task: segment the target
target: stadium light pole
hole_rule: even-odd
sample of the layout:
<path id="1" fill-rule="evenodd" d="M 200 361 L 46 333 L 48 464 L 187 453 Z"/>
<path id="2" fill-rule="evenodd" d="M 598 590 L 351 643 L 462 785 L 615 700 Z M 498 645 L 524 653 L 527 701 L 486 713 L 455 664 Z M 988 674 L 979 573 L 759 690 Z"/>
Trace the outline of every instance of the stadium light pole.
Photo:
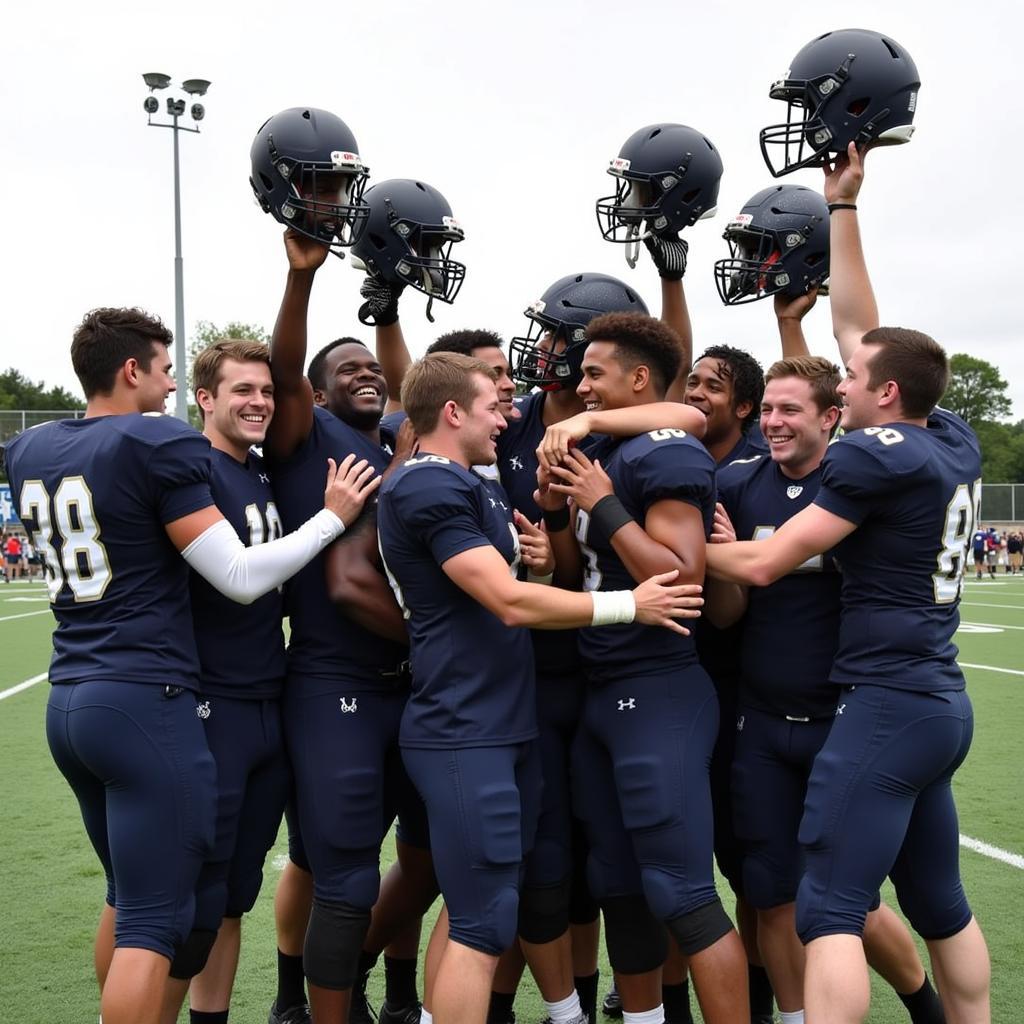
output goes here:
<path id="1" fill-rule="evenodd" d="M 179 151 L 179 131 L 199 133 L 198 122 L 205 117 L 205 107 L 198 101 L 191 103 L 190 114 L 197 127 L 189 127 L 178 122 L 184 114 L 186 103 L 184 99 L 168 96 L 166 100 L 166 112 L 171 118 L 171 122 L 157 122 L 152 119 L 159 109 L 159 103 L 153 92 L 169 88 L 171 77 L 160 73 L 145 73 L 142 78 L 152 94 L 144 100 L 144 108 L 148 116 L 148 126 L 170 128 L 173 132 L 173 166 L 175 234 L 175 347 L 174 360 L 178 385 L 175 403 L 175 416 L 184 421 L 188 420 L 182 253 Z M 193 97 L 204 96 L 211 83 L 202 79 L 188 79 L 181 83 L 181 89 Z"/>

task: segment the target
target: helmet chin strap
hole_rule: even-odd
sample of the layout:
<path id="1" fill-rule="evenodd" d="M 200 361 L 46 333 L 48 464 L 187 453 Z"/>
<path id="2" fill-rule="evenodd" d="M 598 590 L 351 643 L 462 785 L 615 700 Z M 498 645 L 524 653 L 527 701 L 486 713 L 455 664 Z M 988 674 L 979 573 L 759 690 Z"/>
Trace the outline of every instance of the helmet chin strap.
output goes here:
<path id="1" fill-rule="evenodd" d="M 630 269 L 635 269 L 638 260 L 642 238 L 639 233 L 639 225 L 632 223 L 629 227 L 629 231 L 625 248 L 625 258 Z"/>

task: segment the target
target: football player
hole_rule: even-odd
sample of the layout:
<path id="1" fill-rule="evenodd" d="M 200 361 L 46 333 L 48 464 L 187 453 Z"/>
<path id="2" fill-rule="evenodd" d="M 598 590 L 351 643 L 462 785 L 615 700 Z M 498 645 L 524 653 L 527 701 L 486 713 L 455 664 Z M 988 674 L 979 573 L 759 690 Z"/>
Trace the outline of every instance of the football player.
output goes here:
<path id="1" fill-rule="evenodd" d="M 692 640 L 634 627 L 606 634 L 584 631 L 579 642 L 589 686 L 581 726 L 573 751 L 573 779 L 591 846 L 589 873 L 604 911 L 609 952 L 626 1012 L 632 1013 L 624 980 L 659 967 L 666 953 L 663 931 L 650 928 L 650 913 L 663 922 L 691 961 L 705 1020 L 734 1021 L 747 1010 L 742 947 L 716 893 L 713 879 L 711 806 L 707 766 L 719 725 L 713 685 L 698 664 Z M 623 442 L 613 438 L 591 450 L 592 459 L 578 451 L 549 470 L 554 482 L 540 492 L 560 567 L 572 557 L 572 536 L 584 590 L 597 592 L 659 569 L 677 568 L 684 580 L 703 578 L 703 537 L 709 532 L 714 510 L 714 461 L 700 443 L 680 429 L 659 429 Z M 657 320 L 634 314 L 609 314 L 589 322 L 579 393 L 590 412 L 640 405 L 661 399 L 679 371 L 679 345 L 672 332 Z M 620 810 L 613 820 L 606 813 L 608 794 L 615 793 Z M 566 496 L 574 500 L 573 532 L 570 536 Z"/>
<path id="2" fill-rule="evenodd" d="M 232 601 L 250 602 L 278 586 L 353 520 L 370 488 L 348 473 L 329 472 L 328 506 L 288 538 L 248 550 L 213 503 L 209 441 L 184 423 L 158 415 L 168 394 L 175 390 L 167 351 L 172 336 L 160 322 L 136 309 L 97 309 L 85 316 L 72 341 L 72 362 L 88 402 L 85 418 L 50 423 L 17 436 L 6 447 L 6 465 L 21 518 L 44 558 L 50 598 L 59 626 L 55 636 L 46 732 L 54 759 L 76 793 L 88 834 L 107 875 L 108 900 L 97 937 L 96 963 L 102 991 L 102 1013 L 108 1024 L 157 1023 L 168 989 L 168 971 L 185 978 L 201 969 L 215 936 L 208 926 L 195 925 L 195 879 L 213 841 L 216 796 L 215 767 L 192 696 L 200 687 L 200 674 L 187 594 L 189 565 Z"/>
<path id="3" fill-rule="evenodd" d="M 835 717 L 835 687 L 827 681 L 839 638 L 840 578 L 832 551 L 811 559 L 769 587 L 749 589 L 712 581 L 708 584 L 708 614 L 713 620 L 720 609 L 729 621 L 744 615 L 732 782 L 734 827 L 741 846 L 742 888 L 746 901 L 757 910 L 757 943 L 768 969 L 784 1024 L 802 1024 L 804 955 L 794 925 L 794 901 L 802 863 L 797 834 L 812 763 Z M 720 508 L 712 540 L 759 539 L 770 534 L 812 502 L 819 488 L 821 463 L 839 418 L 839 369 L 822 357 L 802 356 L 777 361 L 767 372 L 759 422 L 771 454 L 735 462 L 718 472 Z M 906 926 L 876 898 L 863 936 L 869 962 L 892 984 L 917 1024 L 944 1024 L 941 1005 L 926 976 Z"/>
<path id="4" fill-rule="evenodd" d="M 409 625 L 414 685 L 403 721 L 401 741 L 405 762 L 427 805 L 435 865 L 449 914 L 449 934 L 432 987 L 432 1009 L 439 1021 L 485 1020 L 496 958 L 515 938 L 521 861 L 530 847 L 540 794 L 540 765 L 536 744 L 533 665 L 527 630 L 518 627 L 542 624 L 552 629 L 639 619 L 683 631 L 670 617 L 685 607 L 687 588 L 662 587 L 675 573 L 645 582 L 633 595 L 622 591 L 613 597 L 572 594 L 515 579 L 520 549 L 510 506 L 502 491 L 470 471 L 470 466 L 494 463 L 496 437 L 504 427 L 493 371 L 486 363 L 456 354 L 437 353 L 412 366 L 402 387 L 403 406 L 419 438 L 419 453 L 391 476 L 378 510 L 381 553 Z"/>
<path id="5" fill-rule="evenodd" d="M 859 1022 L 867 1015 L 870 991 L 861 937 L 869 905 L 887 873 L 912 926 L 926 940 L 947 1017 L 960 1021 L 988 1021 L 990 965 L 984 939 L 964 895 L 960 879 L 958 829 L 950 782 L 969 749 L 974 719 L 953 643 L 964 567 L 979 498 L 980 454 L 976 438 L 960 418 L 935 407 L 948 382 L 948 359 L 930 337 L 905 329 L 881 328 L 860 241 L 856 204 L 863 178 L 863 158 L 853 144 L 827 168 L 825 192 L 831 215 L 831 301 L 834 329 L 848 373 L 841 385 L 843 436 L 831 445 L 822 463 L 821 485 L 813 503 L 765 540 L 710 546 L 707 565 L 714 576 L 764 587 L 809 559 L 837 547 L 843 570 L 839 649 L 830 675 L 839 699 L 833 726 L 812 768 L 799 836 L 807 863 L 797 896 L 797 928 L 806 948 L 805 1013 L 808 1024 Z"/>

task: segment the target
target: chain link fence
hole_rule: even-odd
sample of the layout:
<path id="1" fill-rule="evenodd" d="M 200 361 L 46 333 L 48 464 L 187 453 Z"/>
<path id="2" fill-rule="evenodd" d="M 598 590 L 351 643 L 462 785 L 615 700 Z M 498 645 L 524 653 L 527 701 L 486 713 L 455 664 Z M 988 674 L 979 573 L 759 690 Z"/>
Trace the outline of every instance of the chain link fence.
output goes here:
<path id="1" fill-rule="evenodd" d="M 54 420 L 72 418 L 81 418 L 84 414 L 84 410 L 0 410 L 0 445 L 22 431 L 38 424 Z"/>
<path id="2" fill-rule="evenodd" d="M 1007 483 L 983 484 L 980 515 L 982 523 L 1005 522 L 1019 522 L 1024 520 L 1024 483 Z"/>

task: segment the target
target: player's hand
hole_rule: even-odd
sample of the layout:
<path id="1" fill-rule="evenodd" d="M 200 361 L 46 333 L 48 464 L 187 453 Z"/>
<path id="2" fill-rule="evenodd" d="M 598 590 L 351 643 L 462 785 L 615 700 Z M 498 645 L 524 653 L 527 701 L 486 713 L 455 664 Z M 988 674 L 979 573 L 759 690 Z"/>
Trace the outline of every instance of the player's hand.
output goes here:
<path id="1" fill-rule="evenodd" d="M 554 512 L 567 507 L 568 501 L 566 496 L 553 491 L 550 486 L 553 479 L 550 473 L 543 465 L 539 465 L 537 471 L 538 487 L 533 496 L 536 503 L 543 511 Z"/>
<path id="2" fill-rule="evenodd" d="M 366 300 L 359 309 L 358 316 L 361 323 L 370 326 L 384 327 L 396 323 L 399 318 L 398 305 L 399 299 L 406 285 L 386 282 L 378 274 L 369 272 L 360 287 L 360 295 Z"/>
<path id="3" fill-rule="evenodd" d="M 337 466 L 333 459 L 328 459 L 327 485 L 325 491 L 324 505 L 342 520 L 346 528 L 350 526 L 360 514 L 367 499 L 380 485 L 382 479 L 364 458 L 357 461 L 354 454 L 349 454 Z"/>
<path id="4" fill-rule="evenodd" d="M 826 162 L 824 166 L 825 175 L 824 194 L 827 203 L 846 203 L 855 204 L 863 182 L 866 147 L 858 148 L 855 142 L 851 141 L 845 154 L 837 154 L 830 163 Z"/>
<path id="5" fill-rule="evenodd" d="M 284 242 L 290 270 L 295 271 L 316 271 L 325 261 L 330 251 L 328 246 L 296 231 L 289 227 L 284 233 Z"/>
<path id="6" fill-rule="evenodd" d="M 612 482 L 598 460 L 591 461 L 584 453 L 577 449 L 573 449 L 566 460 L 560 466 L 550 466 L 553 482 L 549 485 L 549 489 L 568 497 L 585 512 L 589 513 L 597 502 L 603 498 L 614 493 Z"/>
<path id="7" fill-rule="evenodd" d="M 547 576 L 554 572 L 555 560 L 550 541 L 546 533 L 541 527 L 534 524 L 517 509 L 514 513 L 514 521 L 519 530 L 519 540 L 521 560 L 533 576 Z"/>
<path id="8" fill-rule="evenodd" d="M 546 430 L 541 442 L 536 451 L 540 468 L 548 470 L 553 466 L 559 465 L 568 458 L 570 450 L 580 441 L 587 437 L 592 431 L 590 414 L 582 412 L 550 426 Z"/>
<path id="9" fill-rule="evenodd" d="M 683 635 L 690 635 L 690 631 L 675 620 L 682 618 L 698 618 L 703 605 L 702 588 L 699 584 L 670 585 L 678 575 L 678 569 L 652 576 L 633 590 L 636 609 L 635 621 L 648 625 L 662 626 Z"/>
<path id="10" fill-rule="evenodd" d="M 710 539 L 710 543 L 728 543 L 737 541 L 736 531 L 724 507 L 720 502 L 716 502 Z"/>
<path id="11" fill-rule="evenodd" d="M 406 418 L 402 423 L 396 436 L 394 452 L 392 457 L 391 466 L 396 468 L 402 465 L 416 454 L 420 443 L 410 420 Z"/>
<path id="12" fill-rule="evenodd" d="M 815 305 L 820 289 L 816 286 L 805 293 L 795 298 L 786 295 L 782 292 L 777 292 L 773 299 L 775 315 L 778 321 L 793 320 L 800 322 L 804 317 Z"/>
<path id="13" fill-rule="evenodd" d="M 644 243 L 659 274 L 662 279 L 676 281 L 682 279 L 686 271 L 688 254 L 688 242 L 677 235 L 659 236 L 650 235 L 644 239 Z"/>

